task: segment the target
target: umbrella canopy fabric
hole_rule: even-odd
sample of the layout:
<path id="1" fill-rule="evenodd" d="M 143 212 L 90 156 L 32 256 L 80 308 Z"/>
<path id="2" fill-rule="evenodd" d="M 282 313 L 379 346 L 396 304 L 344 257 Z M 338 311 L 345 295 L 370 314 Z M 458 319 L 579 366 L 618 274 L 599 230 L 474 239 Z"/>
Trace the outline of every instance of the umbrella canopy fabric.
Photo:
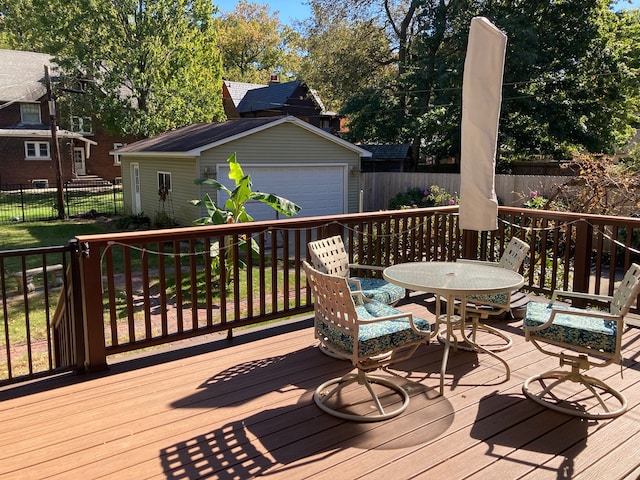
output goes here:
<path id="1" fill-rule="evenodd" d="M 484 17 L 474 17 L 471 22 L 463 78 L 461 140 L 460 226 L 462 229 L 484 231 L 497 229 L 497 215 L 498 205 L 495 189 L 495 165 L 498 127 L 502 96 L 502 86 L 507 36 Z"/>

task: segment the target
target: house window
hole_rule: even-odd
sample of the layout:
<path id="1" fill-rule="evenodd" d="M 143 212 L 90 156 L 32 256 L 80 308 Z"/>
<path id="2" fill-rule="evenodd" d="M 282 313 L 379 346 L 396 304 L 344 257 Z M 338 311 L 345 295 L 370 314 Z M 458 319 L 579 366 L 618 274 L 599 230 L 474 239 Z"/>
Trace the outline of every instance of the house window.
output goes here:
<path id="1" fill-rule="evenodd" d="M 119 155 L 116 153 L 112 153 L 112 154 L 114 157 L 114 165 L 121 165 L 121 160 L 120 155 Z M 113 150 L 116 150 L 124 145 L 123 143 L 114 143 L 113 146 Z"/>
<path id="2" fill-rule="evenodd" d="M 73 132 L 88 134 L 93 134 L 92 122 L 92 118 L 88 117 L 72 116 L 71 119 L 71 128 Z"/>
<path id="3" fill-rule="evenodd" d="M 27 159 L 45 159 L 49 160 L 50 158 L 49 142 L 25 142 L 25 155 Z"/>
<path id="4" fill-rule="evenodd" d="M 39 104 L 20 104 L 21 114 L 21 120 L 22 124 L 41 124 L 41 113 Z"/>
<path id="5" fill-rule="evenodd" d="M 159 193 L 167 193 L 172 191 L 171 174 L 170 172 L 164 172 L 158 171 L 158 189 Z"/>

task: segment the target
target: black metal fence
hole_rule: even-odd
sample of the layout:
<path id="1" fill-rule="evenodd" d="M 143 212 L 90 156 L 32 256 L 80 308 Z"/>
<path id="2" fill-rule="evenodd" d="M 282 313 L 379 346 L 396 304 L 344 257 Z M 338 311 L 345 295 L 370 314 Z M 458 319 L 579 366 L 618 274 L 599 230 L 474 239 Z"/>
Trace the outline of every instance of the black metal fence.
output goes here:
<path id="1" fill-rule="evenodd" d="M 36 189 L 33 184 L 24 185 L 0 185 L 0 223 L 25 222 L 49 220 L 58 218 L 57 189 L 44 186 Z M 64 185 L 65 217 L 94 217 L 100 215 L 112 215 L 122 213 L 123 209 L 122 183 L 102 181 L 82 182 L 66 182 Z"/>

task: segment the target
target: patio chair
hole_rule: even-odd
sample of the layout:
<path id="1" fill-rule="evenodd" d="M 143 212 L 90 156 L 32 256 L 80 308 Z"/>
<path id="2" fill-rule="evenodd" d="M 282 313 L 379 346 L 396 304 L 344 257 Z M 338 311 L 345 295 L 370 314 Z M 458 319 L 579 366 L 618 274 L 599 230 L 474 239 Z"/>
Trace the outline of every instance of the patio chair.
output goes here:
<path id="1" fill-rule="evenodd" d="M 568 365 L 570 369 L 553 370 L 528 378 L 523 385 L 523 392 L 529 398 L 546 407 L 574 416 L 593 419 L 611 418 L 623 414 L 627 408 L 627 401 L 623 394 L 602 380 L 582 373 L 590 368 L 622 363 L 621 343 L 624 326 L 624 318 L 640 293 L 640 265 L 632 264 L 612 297 L 584 293 L 557 291 L 553 293 L 551 303 L 530 302 L 527 307 L 524 325 L 526 340 L 531 341 L 540 352 L 560 358 L 560 366 Z M 608 311 L 574 307 L 556 302 L 560 298 L 591 300 L 608 303 Z M 574 389 L 568 389 L 568 382 L 573 382 Z M 555 346 L 545 348 L 544 344 Z"/>
<path id="2" fill-rule="evenodd" d="M 431 334 L 429 322 L 414 316 L 410 313 L 404 313 L 386 304 L 366 298 L 359 292 L 352 292 L 345 277 L 322 273 L 305 261 L 303 265 L 314 299 L 315 327 L 318 336 L 324 339 L 331 349 L 351 361 L 357 371 L 326 381 L 316 388 L 313 398 L 320 409 L 339 418 L 362 422 L 370 422 L 388 419 L 398 415 L 406 409 L 409 403 L 409 396 L 406 390 L 392 378 L 371 374 L 376 370 L 410 357 L 420 345 L 429 341 Z M 365 388 L 346 388 L 351 385 Z"/>
<path id="3" fill-rule="evenodd" d="M 406 290 L 399 286 L 390 283 L 381 278 L 350 276 L 351 271 L 355 269 L 381 272 L 385 267 L 372 265 L 350 264 L 341 236 L 337 235 L 325 239 L 309 242 L 308 246 L 311 258 L 311 263 L 315 269 L 328 274 L 347 278 L 351 289 L 360 291 L 367 297 L 385 304 L 394 305 L 405 296 Z"/>
<path id="4" fill-rule="evenodd" d="M 517 297 L 517 306 L 528 300 L 525 295 L 517 292 L 510 293 L 475 295 L 466 296 L 466 311 L 467 319 L 471 318 L 472 337 L 475 341 L 477 329 L 481 329 L 499 338 L 504 343 L 484 345 L 486 349 L 495 352 L 503 351 L 511 347 L 512 339 L 508 334 L 482 322 L 492 317 L 496 317 L 507 313 L 511 313 L 515 298 Z M 496 265 L 503 268 L 518 272 L 530 249 L 529 245 L 516 237 L 512 237 L 510 241 Z M 458 262 L 478 262 L 470 259 L 459 259 Z"/>

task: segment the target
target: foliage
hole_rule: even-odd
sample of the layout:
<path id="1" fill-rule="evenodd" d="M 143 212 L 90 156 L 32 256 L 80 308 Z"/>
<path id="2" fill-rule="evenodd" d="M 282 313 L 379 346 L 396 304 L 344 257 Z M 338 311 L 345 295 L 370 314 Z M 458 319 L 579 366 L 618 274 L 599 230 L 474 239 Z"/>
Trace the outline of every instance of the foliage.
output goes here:
<path id="1" fill-rule="evenodd" d="M 276 13 L 271 14 L 268 5 L 260 5 L 243 0 L 236 4 L 235 11 L 225 13 L 215 22 L 218 33 L 218 46 L 222 55 L 225 78 L 235 81 L 266 84 L 272 74 L 279 74 L 288 80 L 293 78 L 298 68 L 299 56 L 297 50 L 300 37 L 290 28 L 281 24 Z"/>
<path id="2" fill-rule="evenodd" d="M 136 230 L 151 229 L 151 219 L 146 215 L 142 211 L 138 214 L 125 215 L 119 218 L 116 223 L 118 229 L 123 230 Z"/>
<path id="3" fill-rule="evenodd" d="M 416 208 L 432 207 L 436 206 L 453 205 L 460 203 L 457 196 L 449 194 L 444 188 L 433 185 L 428 189 L 422 189 L 418 187 L 412 188 L 398 194 L 389 201 L 388 205 L 389 209 L 398 209 L 411 207 Z"/>
<path id="4" fill-rule="evenodd" d="M 305 34 L 303 38 L 305 55 L 301 65 L 301 75 L 319 94 L 327 108 L 337 111 L 343 108 L 347 101 L 358 102 L 359 97 L 367 96 L 361 93 L 371 89 L 376 92 L 395 77 L 395 67 L 393 63 L 393 54 L 389 49 L 389 44 L 385 29 L 377 20 L 372 12 L 367 11 L 366 7 L 359 5 L 357 15 L 344 4 L 332 2 L 312 0 L 310 4 L 313 15 L 302 24 Z M 359 102 L 362 106 L 366 105 L 366 97 Z M 383 114 L 387 109 L 377 111 Z"/>
<path id="5" fill-rule="evenodd" d="M 209 0 L 126 0 L 115 2 L 108 0 L 16 0 L 7 4 L 6 17 L 0 28 L 10 39 L 11 47 L 53 54 L 63 71 L 64 86 L 85 91 L 86 95 L 70 95 L 60 98 L 70 114 L 95 117 L 106 130 L 123 135 L 149 136 L 189 124 L 223 118 L 222 102 L 220 93 L 221 63 L 217 50 L 213 16 L 216 11 Z"/>
<path id="6" fill-rule="evenodd" d="M 579 155 L 566 167 L 575 171 L 577 176 L 573 179 L 558 187 L 553 200 L 561 200 L 567 207 L 569 211 L 605 215 L 621 215 L 625 216 L 636 215 L 640 210 L 640 172 L 632 165 L 618 161 L 606 155 Z"/>
<path id="7" fill-rule="evenodd" d="M 246 210 L 247 203 L 251 201 L 257 201 L 268 205 L 275 210 L 288 217 L 296 215 L 301 209 L 298 205 L 284 198 L 273 194 L 260 192 L 252 190 L 252 183 L 250 175 L 245 175 L 234 153 L 227 160 L 229 167 L 229 179 L 235 181 L 235 189 L 231 190 L 216 180 L 208 178 L 195 180 L 197 184 L 209 186 L 216 190 L 225 192 L 228 196 L 223 208 L 217 205 L 207 193 L 202 200 L 192 200 L 191 203 L 196 206 L 204 206 L 207 211 L 207 216 L 194 220 L 195 225 L 240 223 L 254 221 Z M 211 247 L 210 252 L 212 259 L 212 267 L 215 272 L 220 272 L 221 264 L 221 258 L 225 259 L 227 283 L 232 280 L 231 272 L 236 260 L 233 256 L 233 251 L 228 243 L 220 247 L 219 242 L 214 242 Z M 243 237 L 239 242 L 239 248 L 247 253 L 247 240 Z M 259 248 L 255 240 L 251 239 L 249 243 L 251 248 L 254 252 L 259 253 Z M 245 264 L 238 258 L 237 262 L 244 268 Z"/>
<path id="8" fill-rule="evenodd" d="M 523 205 L 525 208 L 538 209 L 544 209 L 548 202 L 548 199 L 541 195 L 539 195 L 537 191 L 531 191 L 529 198 Z"/>
<path id="9" fill-rule="evenodd" d="M 537 155 L 567 158 L 580 149 L 595 152 L 613 152 L 631 136 L 631 126 L 637 123 L 640 84 L 637 80 L 640 18 L 637 10 L 613 14 L 607 2 L 603 0 L 499 2 L 462 0 L 446 2 L 438 1 L 347 0 L 338 7 L 330 0 L 312 0 L 314 19 L 306 24 L 305 34 L 311 63 L 318 59 L 318 65 L 335 65 L 330 72 L 343 71 L 346 78 L 354 76 L 363 65 L 370 65 L 370 76 L 350 86 L 353 93 L 335 101 L 349 119 L 350 141 L 412 143 L 416 162 L 418 153 L 436 159 L 459 156 L 462 76 L 471 17 L 486 16 L 508 36 L 499 140 L 501 155 L 512 160 Z M 353 26 L 364 31 L 366 26 L 375 27 L 377 45 L 361 63 L 350 61 L 347 51 L 364 52 L 354 37 L 340 36 L 334 48 L 315 47 L 327 39 L 326 33 Z M 327 75 L 325 89 L 339 92 L 343 75 Z M 333 11 L 331 30 L 323 22 L 322 15 Z"/>

